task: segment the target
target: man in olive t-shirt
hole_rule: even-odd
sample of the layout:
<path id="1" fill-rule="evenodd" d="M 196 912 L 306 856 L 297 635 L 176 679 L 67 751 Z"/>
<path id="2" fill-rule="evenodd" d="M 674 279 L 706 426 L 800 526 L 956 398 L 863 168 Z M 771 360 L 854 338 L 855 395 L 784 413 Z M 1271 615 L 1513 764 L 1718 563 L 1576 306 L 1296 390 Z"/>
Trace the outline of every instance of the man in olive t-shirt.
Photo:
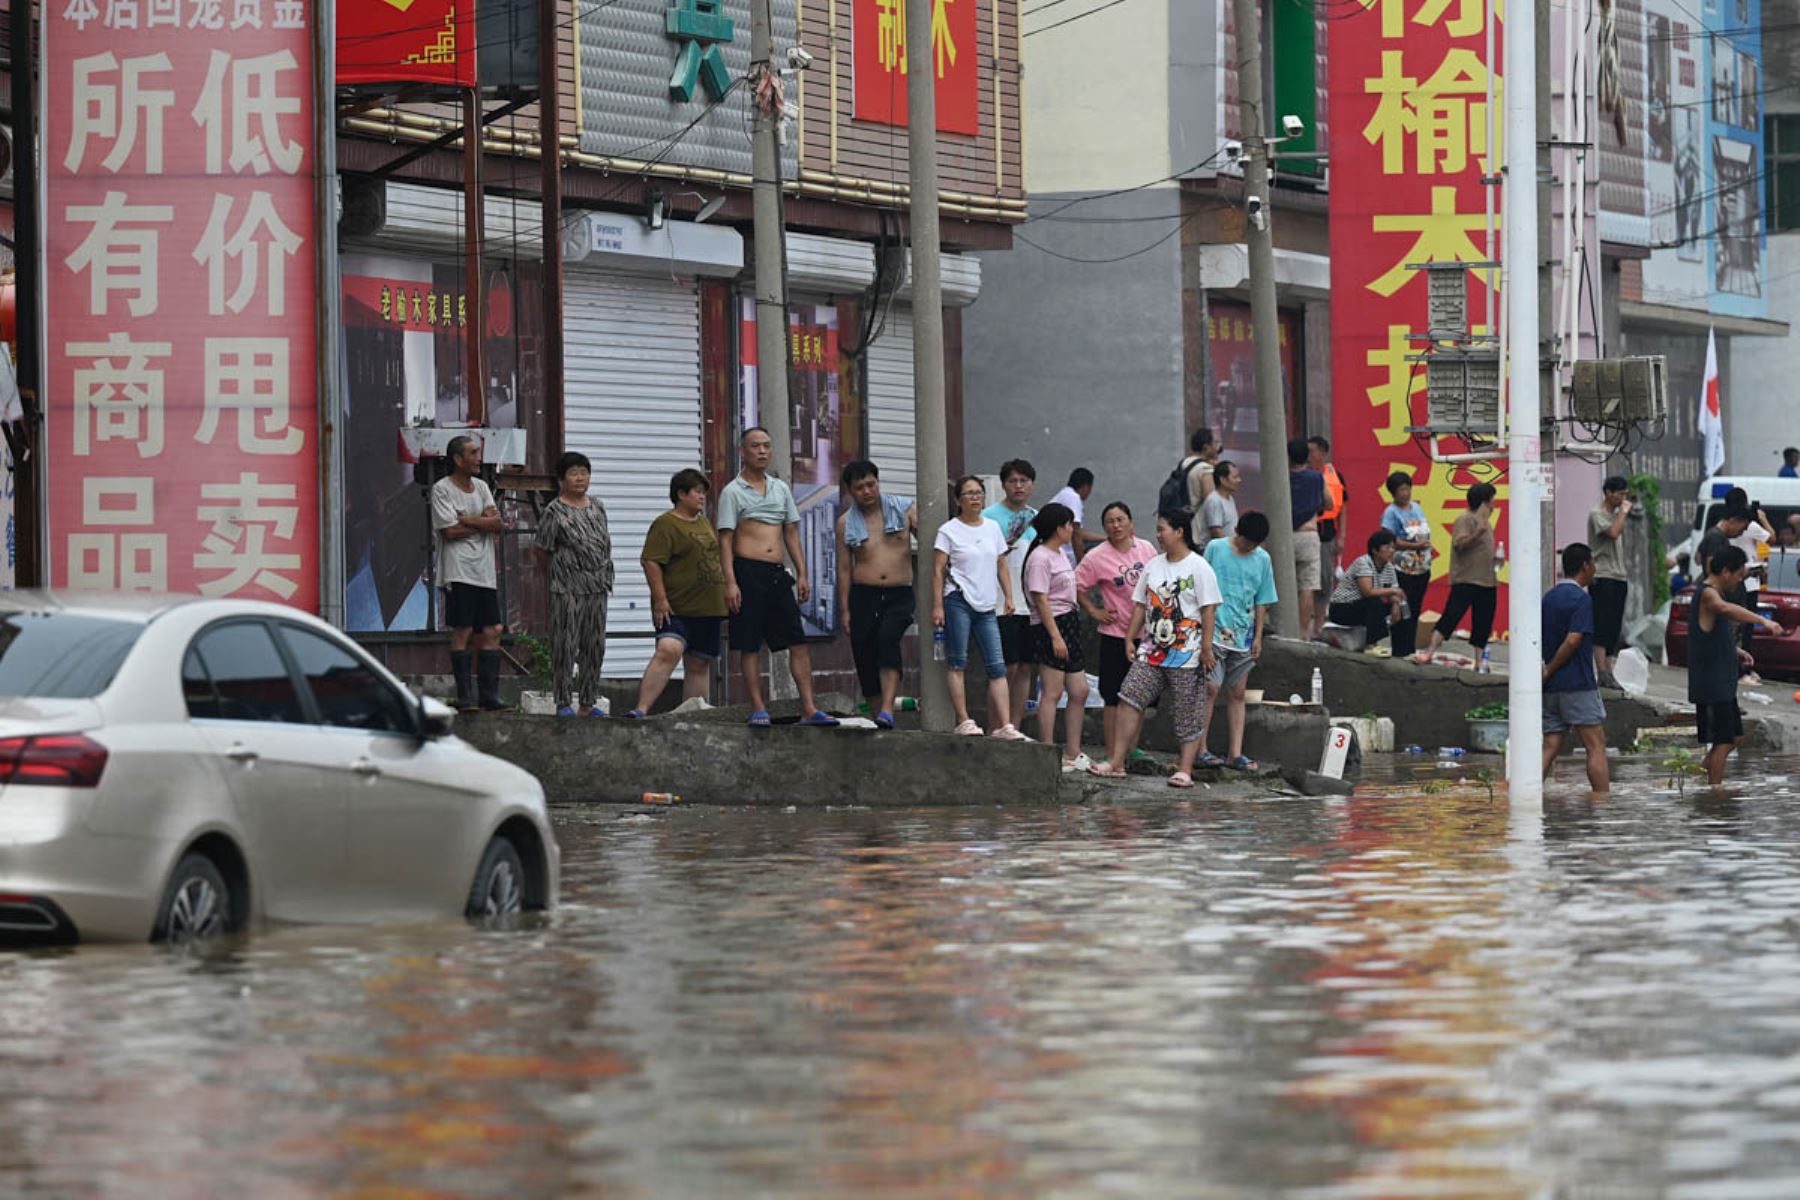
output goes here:
<path id="1" fill-rule="evenodd" d="M 1611 476 L 1603 483 L 1603 502 L 1588 515 L 1588 540 L 1593 556 L 1595 579 L 1590 589 L 1594 612 L 1595 631 L 1593 653 L 1600 686 L 1610 688 L 1618 686 L 1612 675 L 1612 668 L 1623 642 L 1623 621 L 1629 590 L 1623 543 L 1624 524 L 1634 506 L 1627 496 L 1628 484 L 1623 476 Z"/>

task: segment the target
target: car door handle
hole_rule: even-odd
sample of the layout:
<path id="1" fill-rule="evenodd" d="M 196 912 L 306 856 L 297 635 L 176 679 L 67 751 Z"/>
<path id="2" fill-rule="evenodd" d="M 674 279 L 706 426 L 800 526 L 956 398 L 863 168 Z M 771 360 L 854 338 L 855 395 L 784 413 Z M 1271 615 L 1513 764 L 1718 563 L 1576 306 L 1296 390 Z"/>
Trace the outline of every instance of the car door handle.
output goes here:
<path id="1" fill-rule="evenodd" d="M 225 751 L 225 757 L 233 761 L 241 763 L 254 763 L 259 757 L 259 752 L 241 743 L 235 743 Z"/>
<path id="2" fill-rule="evenodd" d="M 375 777 L 381 775 L 381 769 L 374 761 L 366 757 L 362 757 L 355 760 L 351 765 L 352 771 L 366 777 Z"/>

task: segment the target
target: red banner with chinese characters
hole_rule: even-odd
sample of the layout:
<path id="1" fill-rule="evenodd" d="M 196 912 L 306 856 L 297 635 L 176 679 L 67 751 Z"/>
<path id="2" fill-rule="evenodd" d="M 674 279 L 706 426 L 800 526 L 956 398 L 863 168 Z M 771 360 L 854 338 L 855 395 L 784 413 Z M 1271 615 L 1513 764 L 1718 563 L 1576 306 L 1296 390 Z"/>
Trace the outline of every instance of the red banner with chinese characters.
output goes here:
<path id="1" fill-rule="evenodd" d="M 55 587 L 191 592 L 318 606 L 317 331 L 311 5 L 307 0 L 73 0 L 44 9 L 45 290 L 48 349 L 45 387 L 50 578 Z"/>
<path id="2" fill-rule="evenodd" d="M 474 0 L 342 0 L 336 7 L 336 79 L 339 84 L 415 82 L 467 88 L 475 85 Z"/>
<path id="3" fill-rule="evenodd" d="M 1426 611 L 1441 610 L 1450 560 L 1450 527 L 1466 509 L 1466 492 L 1476 482 L 1493 482 L 1504 510 L 1508 493 L 1505 477 L 1494 465 L 1451 466 L 1431 462 L 1426 444 L 1407 431 L 1426 422 L 1425 365 L 1411 360 L 1428 348 L 1412 336 L 1427 329 L 1428 273 L 1408 269 L 1409 263 L 1488 261 L 1483 174 L 1499 174 L 1488 156 L 1484 0 L 1365 0 L 1368 7 L 1332 24 L 1329 63 L 1331 146 L 1330 249 L 1332 263 L 1333 459 L 1349 490 L 1344 561 L 1360 553 L 1390 500 L 1383 483 L 1394 470 L 1414 477 L 1413 499 L 1423 507 L 1434 531 L 1433 588 Z M 1488 333 L 1486 273 L 1472 266 L 1464 276 L 1469 286 L 1469 321 L 1475 333 Z M 1495 77 L 1495 130 L 1498 139 L 1502 93 Z M 1506 588 L 1501 586 L 1499 628 L 1505 628 Z M 1445 441 L 1444 449 L 1465 450 L 1461 442 Z"/>
<path id="4" fill-rule="evenodd" d="M 853 29 L 854 119 L 901 127 L 908 125 L 907 75 L 910 63 L 905 33 L 907 0 L 854 0 Z M 933 0 L 932 59 L 936 79 L 937 129 L 974 136 L 980 133 L 979 98 L 980 64 L 976 0 Z"/>

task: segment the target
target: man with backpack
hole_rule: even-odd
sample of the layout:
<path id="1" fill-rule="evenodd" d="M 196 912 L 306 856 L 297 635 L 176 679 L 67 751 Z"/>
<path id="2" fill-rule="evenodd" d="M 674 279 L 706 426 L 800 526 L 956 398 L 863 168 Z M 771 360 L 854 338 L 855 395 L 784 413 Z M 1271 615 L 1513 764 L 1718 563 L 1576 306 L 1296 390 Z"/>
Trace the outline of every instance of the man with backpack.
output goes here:
<path id="1" fill-rule="evenodd" d="M 1200 427 L 1193 432 L 1188 443 L 1189 453 L 1184 456 L 1160 486 L 1156 510 L 1185 509 L 1195 514 L 1195 526 L 1192 532 L 1197 543 L 1204 545 L 1207 531 L 1200 525 L 1203 503 L 1213 490 L 1213 470 L 1222 452 L 1222 443 L 1209 427 Z"/>

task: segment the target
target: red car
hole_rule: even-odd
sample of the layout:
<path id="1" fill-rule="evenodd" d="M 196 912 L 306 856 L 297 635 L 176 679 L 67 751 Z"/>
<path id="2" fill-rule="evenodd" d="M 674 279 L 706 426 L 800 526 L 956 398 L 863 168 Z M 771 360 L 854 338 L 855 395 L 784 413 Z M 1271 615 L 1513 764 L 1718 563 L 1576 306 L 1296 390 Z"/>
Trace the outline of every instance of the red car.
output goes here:
<path id="1" fill-rule="evenodd" d="M 1784 635 L 1776 638 L 1760 631 L 1752 639 L 1749 649 L 1756 661 L 1756 669 L 1761 675 L 1785 678 L 1800 678 L 1800 592 L 1765 589 L 1755 594 L 1757 611 L 1783 625 Z M 1692 592 L 1673 598 L 1665 641 L 1669 662 L 1678 667 L 1686 667 Z"/>

